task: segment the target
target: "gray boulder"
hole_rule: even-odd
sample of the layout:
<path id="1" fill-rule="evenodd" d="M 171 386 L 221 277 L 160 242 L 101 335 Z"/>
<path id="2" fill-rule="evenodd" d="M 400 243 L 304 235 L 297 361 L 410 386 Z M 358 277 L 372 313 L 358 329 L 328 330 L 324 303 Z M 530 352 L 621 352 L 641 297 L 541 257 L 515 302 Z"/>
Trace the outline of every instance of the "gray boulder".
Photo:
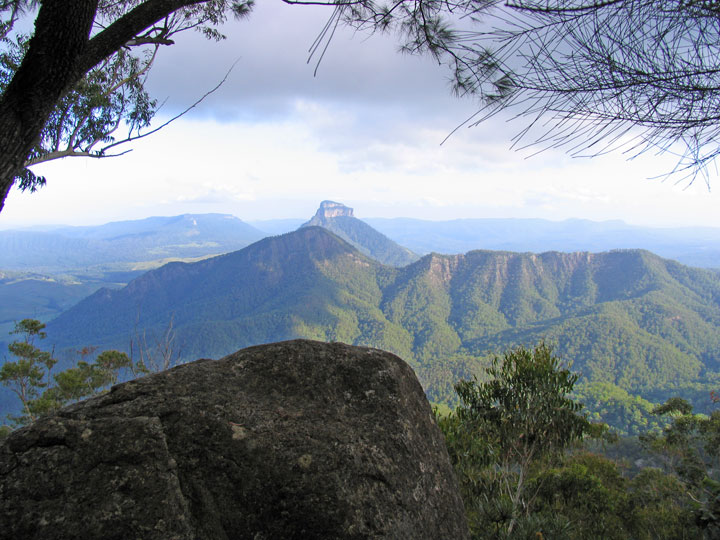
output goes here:
<path id="1" fill-rule="evenodd" d="M 66 408 L 10 435 L 0 446 L 0 539 L 141 539 L 146 540 L 367 538 L 448 539 L 469 538 L 462 505 L 442 437 L 414 372 L 395 355 L 374 349 L 299 340 L 247 348 L 217 361 L 201 360 L 113 387 L 109 393 Z"/>

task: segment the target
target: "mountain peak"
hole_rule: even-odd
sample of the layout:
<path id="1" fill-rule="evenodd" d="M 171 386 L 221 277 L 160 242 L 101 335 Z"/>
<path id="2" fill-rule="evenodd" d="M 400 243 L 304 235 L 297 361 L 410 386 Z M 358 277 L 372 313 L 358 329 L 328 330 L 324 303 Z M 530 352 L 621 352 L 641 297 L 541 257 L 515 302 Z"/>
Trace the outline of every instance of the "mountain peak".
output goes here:
<path id="1" fill-rule="evenodd" d="M 361 220 L 354 217 L 353 209 L 337 202 L 326 200 L 321 202 L 318 210 L 311 220 L 301 226 L 301 228 L 317 226 L 327 229 L 349 243 L 363 253 L 384 264 L 396 266 L 404 266 L 418 260 L 418 256 L 407 249 L 397 244 Z"/>
<path id="2" fill-rule="evenodd" d="M 322 221 L 326 219 L 338 217 L 354 217 L 353 212 L 353 208 L 348 207 L 341 203 L 327 200 L 321 202 L 319 207 L 314 217 L 317 220 Z"/>

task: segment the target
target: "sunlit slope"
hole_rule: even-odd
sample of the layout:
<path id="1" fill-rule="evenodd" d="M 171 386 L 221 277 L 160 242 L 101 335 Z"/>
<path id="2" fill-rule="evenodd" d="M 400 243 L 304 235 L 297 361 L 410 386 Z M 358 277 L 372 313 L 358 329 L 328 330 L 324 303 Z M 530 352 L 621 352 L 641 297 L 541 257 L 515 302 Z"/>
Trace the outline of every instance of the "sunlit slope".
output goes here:
<path id="1" fill-rule="evenodd" d="M 423 267 L 387 297 L 384 310 L 392 321 L 402 321 L 403 327 L 415 329 L 414 353 L 418 359 L 431 362 L 439 346 L 446 355 L 456 353 L 480 356 L 518 344 L 533 344 L 543 339 L 555 345 L 557 353 L 568 361 L 589 380 L 612 382 L 624 388 L 648 394 L 660 389 L 687 383 L 716 379 L 720 366 L 720 280 L 715 273 L 687 267 L 640 250 L 629 250 L 595 254 L 582 253 L 564 254 L 551 252 L 540 255 L 477 251 L 457 256 L 430 255 L 412 267 Z"/>
<path id="2" fill-rule="evenodd" d="M 121 347 L 139 333 L 156 337 L 172 321 L 178 335 L 177 343 L 184 357 L 219 356 L 248 345 L 303 336 L 318 339 L 382 345 L 388 340 L 406 344 L 405 349 L 394 349 L 407 357 L 412 339 L 385 319 L 380 309 L 383 275 L 392 271 L 360 253 L 341 239 L 319 227 L 311 227 L 281 236 L 267 238 L 242 250 L 192 264 L 172 263 L 143 275 L 119 291 L 100 290 L 49 324 L 49 336 L 61 347 L 85 343 Z"/>
<path id="3" fill-rule="evenodd" d="M 596 254 L 551 252 L 540 254 L 476 251 L 461 255 L 431 255 L 400 269 L 377 263 L 325 229 L 311 226 L 282 236 L 265 239 L 237 252 L 191 264 L 172 263 L 142 276 L 120 291 L 101 290 L 49 324 L 49 341 L 62 348 L 89 345 L 123 347 L 140 332 L 147 336 L 159 335 L 171 320 L 177 334 L 176 345 L 186 359 L 217 357 L 247 345 L 300 337 L 368 345 L 394 351 L 413 364 L 432 398 L 448 399 L 453 381 L 479 372 L 492 354 L 517 344 L 533 344 L 543 339 L 556 346 L 556 352 L 581 372 L 585 381 L 610 383 L 639 395 L 659 397 L 681 387 L 702 390 L 720 381 L 720 277 L 714 272 L 686 267 L 637 249 Z"/>

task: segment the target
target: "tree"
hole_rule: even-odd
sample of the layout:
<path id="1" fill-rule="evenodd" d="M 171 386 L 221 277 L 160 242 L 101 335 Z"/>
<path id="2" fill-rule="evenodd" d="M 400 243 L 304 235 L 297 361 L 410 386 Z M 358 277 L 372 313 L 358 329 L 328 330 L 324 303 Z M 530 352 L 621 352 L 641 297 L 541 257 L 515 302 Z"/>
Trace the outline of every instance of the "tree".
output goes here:
<path id="1" fill-rule="evenodd" d="M 177 347 L 176 340 L 177 336 L 174 326 L 174 313 L 170 318 L 166 326 L 160 335 L 155 333 L 148 339 L 147 331 L 138 329 L 140 314 L 138 312 L 134 333 L 130 340 L 129 347 L 130 354 L 129 359 L 131 366 L 136 366 L 137 373 L 155 373 L 167 370 L 176 365 L 180 362 L 181 354 Z"/>
<path id="2" fill-rule="evenodd" d="M 148 372 L 142 362 L 133 362 L 127 354 L 113 350 L 104 351 L 97 355 L 93 363 L 87 360 L 96 353 L 97 347 L 92 346 L 84 347 L 76 352 L 82 358 L 72 366 L 54 375 L 50 373 L 57 362 L 51 353 L 39 349 L 34 344 L 35 338 L 44 339 L 46 335 L 44 331 L 45 324 L 33 319 L 24 319 L 16 324 L 11 334 L 21 334 L 24 338 L 12 342 L 8 347 L 9 351 L 18 360 L 5 362 L 0 369 L 0 383 L 10 388 L 21 401 L 23 414 L 17 417 L 8 415 L 9 420 L 16 426 L 32 423 L 41 415 L 55 410 L 65 405 L 87 397 L 97 395 L 116 383 L 123 373 L 135 376 Z M 0 430 L 0 439 L 5 431 Z"/>
<path id="3" fill-rule="evenodd" d="M 629 493 L 634 509 L 631 524 L 636 533 L 631 537 L 646 540 L 662 538 L 683 539 L 694 539 L 701 538 L 703 534 L 693 516 L 694 510 L 692 506 L 693 502 L 688 496 L 684 485 L 675 475 L 653 467 L 646 467 L 639 471 L 637 475 L 630 481 Z"/>
<path id="4" fill-rule="evenodd" d="M 472 526 L 478 528 L 491 527 L 511 534 L 519 520 L 528 516 L 531 504 L 540 486 L 527 490 L 531 471 L 537 464 L 556 458 L 571 445 L 592 431 L 592 426 L 580 412 L 582 405 L 568 397 L 578 376 L 563 368 L 548 346 L 541 344 L 530 350 L 522 347 L 506 352 L 502 359 L 496 357 L 487 371 L 490 380 L 480 383 L 477 379 L 459 382 L 456 387 L 461 403 L 454 413 L 439 421 L 446 435 L 449 451 L 463 488 Z"/>
<path id="5" fill-rule="evenodd" d="M 372 0 L 282 0 L 289 4 L 328 5 L 333 13 L 311 52 L 321 59 L 339 23 L 372 31 L 393 31 L 401 37 L 405 52 L 430 54 L 451 67 L 455 92 L 481 98 L 481 110 L 467 122 L 473 126 L 505 109 L 527 122 L 514 141 L 518 145 L 528 140 L 541 148 L 564 147 L 573 155 L 596 154 L 622 148 L 634 155 L 647 150 L 674 151 L 677 144 L 684 145 L 675 173 L 688 174 L 691 182 L 720 154 L 718 142 L 720 113 L 720 56 L 717 46 L 719 3 L 708 0 L 518 0 L 401 0 L 377 3 Z M 143 79 L 159 46 L 172 44 L 172 36 L 187 29 L 199 29 L 210 37 L 221 38 L 216 28 L 230 13 L 242 17 L 250 12 L 254 0 L 78 0 L 70 3 L 59 0 L 0 0 L 0 36 L 4 49 L 0 65 L 0 212 L 15 181 L 21 189 L 35 190 L 45 182 L 26 167 L 42 159 L 71 155 L 102 156 L 117 143 L 112 134 L 123 123 L 128 125 L 128 141 L 150 124 L 156 105 L 143 88 Z M 39 4 L 33 37 L 12 37 L 11 30 L 24 9 Z"/>
<path id="6" fill-rule="evenodd" d="M 682 485 L 686 494 L 691 500 L 696 524 L 703 532 L 704 538 L 712 539 L 720 538 L 720 410 L 714 410 L 709 416 L 693 414 L 691 404 L 680 398 L 671 398 L 664 404 L 655 409 L 655 413 L 661 415 L 670 415 L 672 422 L 660 433 L 650 433 L 640 437 L 645 446 L 663 459 L 667 470 L 673 473 Z"/>
<path id="7" fill-rule="evenodd" d="M 542 521 L 551 521 L 549 517 L 556 516 L 558 522 L 564 525 L 561 531 L 566 534 L 544 534 L 549 538 L 557 538 L 563 536 L 569 538 L 589 538 L 616 539 L 637 538 L 641 535 L 631 534 L 635 519 L 633 509 L 628 493 L 628 484 L 615 462 L 599 455 L 583 452 L 567 457 L 559 466 L 546 468 L 537 472 L 531 480 L 532 485 L 537 487 L 537 494 L 533 507 L 533 513 L 545 517 Z"/>
<path id="8" fill-rule="evenodd" d="M 0 38 L 4 48 L 0 61 L 0 212 L 11 187 L 17 180 L 21 189 L 35 190 L 46 181 L 25 168 L 49 156 L 80 155 L 101 155 L 113 145 L 112 133 L 124 122 L 128 125 L 130 140 L 142 127 L 147 127 L 155 111 L 155 103 L 145 92 L 142 78 L 149 68 L 159 46 L 172 44 L 172 35 L 195 28 L 211 38 L 222 38 L 216 28 L 230 14 L 241 17 L 249 13 L 253 0 L 78 0 L 70 3 L 59 0 L 0 0 Z M 39 3 L 34 34 L 30 39 L 10 33 L 23 11 Z M 102 149 L 94 150 L 99 143 L 106 143 Z"/>
<path id="9" fill-rule="evenodd" d="M 107 350 L 97 355 L 94 362 L 88 362 L 84 360 L 77 361 L 76 365 L 57 374 L 53 377 L 54 385 L 43 394 L 43 398 L 52 404 L 51 408 L 55 409 L 70 403 L 101 393 L 117 382 L 122 370 L 130 371 L 134 376 L 143 371 L 141 367 L 134 364 L 127 354 L 114 350 Z M 87 354 L 93 354 L 97 348 L 90 347 Z M 85 350 L 77 351 L 82 354 Z"/>
<path id="10" fill-rule="evenodd" d="M 21 424 L 34 421 L 42 408 L 38 402 L 40 395 L 40 390 L 50 385 L 50 372 L 57 361 L 51 354 L 38 348 L 33 344 L 36 338 L 43 339 L 47 336 L 44 331 L 45 324 L 33 319 L 25 319 L 15 324 L 12 334 L 19 334 L 23 336 L 22 340 L 15 340 L 8 346 L 8 350 L 18 360 L 5 362 L 0 369 L 0 383 L 9 388 L 22 402 L 23 416 L 11 419 L 16 423 Z"/>

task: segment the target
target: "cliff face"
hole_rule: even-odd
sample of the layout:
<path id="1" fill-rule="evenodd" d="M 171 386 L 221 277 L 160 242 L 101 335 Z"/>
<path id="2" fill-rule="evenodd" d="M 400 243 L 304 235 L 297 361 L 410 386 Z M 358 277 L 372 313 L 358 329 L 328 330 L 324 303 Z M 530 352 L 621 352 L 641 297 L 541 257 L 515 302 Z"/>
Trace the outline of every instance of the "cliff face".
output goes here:
<path id="1" fill-rule="evenodd" d="M 315 215 L 305 226 L 312 225 L 323 226 L 326 222 L 326 220 L 339 217 L 354 217 L 353 209 L 337 202 L 326 200 L 327 201 L 322 201 Z"/>
<path id="2" fill-rule="evenodd" d="M 217 361 L 201 360 L 113 387 L 109 393 L 66 408 L 10 435 L 0 446 L 0 539 L 39 540 L 101 538 L 105 540 L 135 538 L 150 540 L 325 538 L 469 539 L 463 507 L 444 442 L 429 405 L 411 368 L 396 356 L 379 350 L 299 340 L 248 348 Z"/>

